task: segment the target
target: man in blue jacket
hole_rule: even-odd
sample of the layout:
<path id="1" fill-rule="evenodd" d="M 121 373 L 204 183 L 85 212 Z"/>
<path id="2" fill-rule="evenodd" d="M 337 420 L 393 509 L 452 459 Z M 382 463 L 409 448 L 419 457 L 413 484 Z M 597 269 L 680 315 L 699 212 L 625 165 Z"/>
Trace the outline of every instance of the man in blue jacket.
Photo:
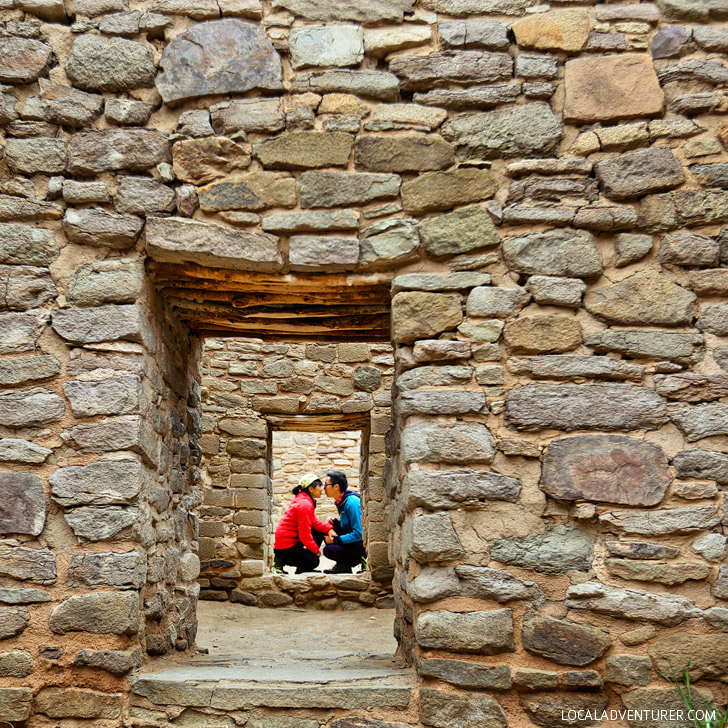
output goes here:
<path id="1" fill-rule="evenodd" d="M 342 574 L 351 573 L 353 568 L 361 563 L 363 572 L 367 568 L 365 548 L 363 542 L 361 497 L 358 492 L 348 489 L 348 483 L 346 475 L 340 471 L 331 470 L 327 472 L 324 483 L 325 494 L 334 500 L 340 517 L 334 520 L 333 525 L 336 536 L 326 535 L 327 544 L 324 548 L 324 556 L 336 562 L 336 566 L 324 573 Z"/>

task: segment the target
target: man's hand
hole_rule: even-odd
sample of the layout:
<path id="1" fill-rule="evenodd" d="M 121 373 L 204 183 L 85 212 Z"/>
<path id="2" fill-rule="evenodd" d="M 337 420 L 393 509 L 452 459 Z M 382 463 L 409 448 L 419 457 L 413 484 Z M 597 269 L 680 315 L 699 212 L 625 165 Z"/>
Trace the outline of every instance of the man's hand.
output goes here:
<path id="1" fill-rule="evenodd" d="M 333 540 L 336 535 L 335 531 L 332 529 L 326 534 L 325 539 L 325 543 L 329 544 L 333 543 Z"/>

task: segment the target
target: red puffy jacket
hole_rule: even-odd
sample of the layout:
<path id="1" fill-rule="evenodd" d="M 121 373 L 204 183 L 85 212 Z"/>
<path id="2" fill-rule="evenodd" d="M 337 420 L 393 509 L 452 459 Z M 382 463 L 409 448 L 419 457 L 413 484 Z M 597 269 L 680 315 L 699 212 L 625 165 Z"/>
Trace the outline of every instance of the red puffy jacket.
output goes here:
<path id="1" fill-rule="evenodd" d="M 318 554 L 319 549 L 312 537 L 311 532 L 312 528 L 323 533 L 328 533 L 332 526 L 330 522 L 322 522 L 315 515 L 315 500 L 307 493 L 302 491 L 293 498 L 280 520 L 275 530 L 274 549 L 289 549 L 300 542 L 313 553 Z"/>

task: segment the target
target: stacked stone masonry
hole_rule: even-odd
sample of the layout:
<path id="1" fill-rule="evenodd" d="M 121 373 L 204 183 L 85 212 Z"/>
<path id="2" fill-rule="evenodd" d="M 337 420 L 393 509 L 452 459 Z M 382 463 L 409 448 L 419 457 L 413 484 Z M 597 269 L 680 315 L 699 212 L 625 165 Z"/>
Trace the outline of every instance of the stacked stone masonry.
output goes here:
<path id="1" fill-rule="evenodd" d="M 400 653 L 418 672 L 417 693 L 408 708 L 374 715 L 391 722 L 444 728 L 570 725 L 562 710 L 679 709 L 676 691 L 660 676 L 691 661 L 699 704 L 724 703 L 728 664 L 728 6 L 724 0 L 2 0 L 0 25 L 0 721 L 31 726 L 187 725 L 206 720 L 129 697 L 129 677 L 147 655 L 193 650 L 200 556 L 227 547 L 202 534 L 220 510 L 265 512 L 242 504 L 271 487 L 202 487 L 203 443 L 212 443 L 219 423 L 202 409 L 203 336 L 259 336 L 294 362 L 302 346 L 392 341 L 391 390 L 377 543 L 387 542 Z M 207 389 L 207 405 L 280 416 L 306 415 L 313 398 L 326 400 L 318 414 L 344 414 L 336 394 Z M 234 711 L 235 724 L 281 727 L 280 710 Z M 268 444 L 267 433 L 229 434 L 225 447 L 231 463 L 264 459 L 227 451 L 231 441 Z M 309 728 L 365 709 L 308 710 Z M 263 568 L 266 544 L 238 563 Z"/>
<path id="2" fill-rule="evenodd" d="M 394 363 L 391 346 L 386 343 L 272 343 L 237 339 L 207 339 L 202 368 L 203 433 L 198 442 L 203 454 L 199 539 L 201 598 L 269 607 L 311 604 L 325 609 L 359 606 L 392 607 L 391 568 L 388 553 L 388 530 L 382 504 L 384 489 L 385 436 L 391 425 L 391 391 Z M 274 527 L 292 497 L 291 490 L 305 472 L 323 473 L 329 468 L 347 471 L 352 487 L 361 491 L 369 573 L 348 578 L 316 576 L 300 578 L 272 574 Z M 338 516 L 331 500 L 322 497 L 317 506 L 317 516 L 323 520 Z M 359 428 L 355 432 L 341 433 L 350 426 Z"/>

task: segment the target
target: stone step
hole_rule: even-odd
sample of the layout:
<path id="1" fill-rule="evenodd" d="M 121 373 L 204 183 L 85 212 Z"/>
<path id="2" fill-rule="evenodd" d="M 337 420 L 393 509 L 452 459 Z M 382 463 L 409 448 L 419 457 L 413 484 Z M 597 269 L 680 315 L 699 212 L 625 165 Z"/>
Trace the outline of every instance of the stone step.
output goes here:
<path id="1" fill-rule="evenodd" d="M 258 707 L 285 708 L 329 708 L 356 709 L 370 707 L 406 708 L 409 703 L 414 682 L 414 672 L 392 666 L 392 657 L 385 657 L 334 653 L 315 655 L 315 659 L 293 659 L 289 656 L 269 659 L 224 659 L 194 662 L 163 672 L 141 674 L 131 682 L 131 692 L 157 705 L 171 705 L 191 707 L 209 707 L 225 710 L 234 710 Z"/>

